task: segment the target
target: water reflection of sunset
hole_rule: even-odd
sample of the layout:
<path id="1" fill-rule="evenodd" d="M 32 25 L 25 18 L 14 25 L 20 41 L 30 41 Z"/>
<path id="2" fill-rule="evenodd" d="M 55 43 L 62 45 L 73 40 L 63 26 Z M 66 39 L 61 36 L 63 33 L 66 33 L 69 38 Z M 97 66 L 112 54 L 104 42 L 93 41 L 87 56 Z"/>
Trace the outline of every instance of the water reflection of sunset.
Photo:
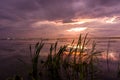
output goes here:
<path id="1" fill-rule="evenodd" d="M 85 59 L 91 55 L 93 54 L 91 52 L 90 54 L 90 49 L 86 47 L 84 47 L 83 52 L 79 52 L 82 50 L 82 45 L 81 47 L 79 46 L 73 46 L 69 45 L 68 47 L 68 51 L 65 52 L 66 56 L 67 55 L 71 54 L 69 52 L 70 48 L 75 49 L 73 50 L 77 49 L 77 51 L 74 51 L 71 53 L 74 57 L 74 55 L 79 56 L 80 54 L 83 58 L 84 59 Z M 107 56 L 107 52 L 105 50 L 104 52 L 100 51 L 98 52 L 102 52 L 97 54 L 101 54 L 97 57 L 98 59 L 107 60 L 107 58 L 110 60 L 114 61 L 118 61 L 119 59 L 118 55 L 115 51 L 114 53 L 113 51 L 108 53 L 108 58 Z"/>
<path id="2" fill-rule="evenodd" d="M 117 54 L 114 52 L 109 52 L 108 55 L 108 59 L 110 60 L 117 61 L 118 59 Z M 107 59 L 107 54 L 106 53 L 102 53 L 101 58 L 105 60 Z"/>

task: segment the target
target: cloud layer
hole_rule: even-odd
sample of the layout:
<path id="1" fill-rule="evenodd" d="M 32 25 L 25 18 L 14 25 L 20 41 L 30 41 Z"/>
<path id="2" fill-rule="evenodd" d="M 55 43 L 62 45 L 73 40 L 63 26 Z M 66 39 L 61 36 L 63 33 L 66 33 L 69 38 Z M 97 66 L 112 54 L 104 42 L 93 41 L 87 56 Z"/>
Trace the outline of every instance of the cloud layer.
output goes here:
<path id="1" fill-rule="evenodd" d="M 103 36 L 119 36 L 120 36 L 120 26 L 119 28 L 120 22 L 120 0 L 1 0 L 0 5 L 0 36 L 2 37 L 42 37 L 47 37 L 51 36 L 56 37 L 68 35 L 69 36 L 73 34 L 69 33 L 66 33 L 65 31 L 72 28 L 81 27 L 88 27 L 88 30 L 86 30 L 92 34 L 94 33 L 94 32 L 101 36 L 105 33 L 107 32 L 107 34 Z M 70 24 L 68 23 L 73 23 L 84 20 L 82 21 L 85 23 L 79 24 Z M 83 19 L 89 19 L 92 21 L 86 21 Z M 35 24 L 39 22 L 41 23 L 37 24 Z M 111 22 L 115 22 L 115 24 L 113 23 Z M 112 19 L 111 20 L 111 21 L 108 20 Z M 108 22 L 108 23 L 106 22 L 107 20 Z"/>

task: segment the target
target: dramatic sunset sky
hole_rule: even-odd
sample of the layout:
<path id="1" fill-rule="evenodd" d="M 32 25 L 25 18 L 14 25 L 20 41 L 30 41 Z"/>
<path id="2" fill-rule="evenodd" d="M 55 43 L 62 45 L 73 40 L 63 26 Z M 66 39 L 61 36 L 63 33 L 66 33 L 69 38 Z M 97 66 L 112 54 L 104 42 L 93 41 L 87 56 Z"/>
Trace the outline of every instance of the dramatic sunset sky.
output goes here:
<path id="1" fill-rule="evenodd" d="M 36 37 L 67 37 L 76 36 L 81 33 L 83 33 L 90 32 L 88 33 L 92 36 L 98 36 L 102 37 L 109 36 L 120 36 L 120 0 L 0 0 L 0 38 L 11 37 L 21 37 L 21 38 L 25 37 L 29 38 Z"/>

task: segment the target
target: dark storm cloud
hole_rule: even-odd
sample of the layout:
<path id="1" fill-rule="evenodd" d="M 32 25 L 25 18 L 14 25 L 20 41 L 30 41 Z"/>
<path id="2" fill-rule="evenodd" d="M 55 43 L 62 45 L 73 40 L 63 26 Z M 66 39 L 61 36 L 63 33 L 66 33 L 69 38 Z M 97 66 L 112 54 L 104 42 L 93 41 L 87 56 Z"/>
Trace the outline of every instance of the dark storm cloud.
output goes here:
<path id="1" fill-rule="evenodd" d="M 100 6 L 105 7 L 115 6 L 120 4 L 120 0 L 84 0 L 87 6 L 92 7 Z"/>
<path id="2" fill-rule="evenodd" d="M 0 6 L 1 5 L 0 11 L 1 10 L 3 10 L 3 13 L 8 14 L 10 15 L 6 15 L 6 18 L 3 14 L 2 18 L 0 14 L 0 16 L 1 20 L 3 18 L 8 19 L 12 19 L 12 17 L 16 17 L 22 19 L 22 18 L 26 19 L 30 19 L 30 18 L 34 19 L 45 20 L 63 20 L 63 22 L 70 21 L 71 23 L 71 19 L 79 17 L 99 17 L 112 15 L 117 14 L 120 10 L 119 8 L 120 0 L 1 0 Z M 115 10 L 116 9 L 118 10 Z"/>
<path id="3" fill-rule="evenodd" d="M 82 18 L 86 18 L 86 17 L 90 18 L 94 18 L 108 16 L 113 16 L 117 14 L 119 14 L 120 11 L 119 6 L 120 8 L 119 4 L 120 6 L 120 0 L 58 0 L 60 1 L 56 0 L 48 0 L 50 1 L 42 0 L 35 0 L 38 1 L 39 4 L 41 9 L 43 12 L 42 16 L 45 16 L 42 18 L 49 20 L 58 20 L 60 19 L 66 22 L 67 20 L 67 22 L 70 21 L 71 23 L 71 19 L 80 17 Z"/>
<path id="4" fill-rule="evenodd" d="M 61 22 L 66 23 L 67 23 L 76 22 L 70 19 L 65 19 Z"/>
<path id="5" fill-rule="evenodd" d="M 72 9 L 72 7 L 68 5 L 70 4 L 68 3 L 62 0 L 63 1 L 59 0 L 61 1 L 55 0 L 48 1 L 44 0 L 1 0 L 0 5 L 0 20 L 5 20 L 16 21 L 21 20 L 19 21 L 24 20 L 36 20 L 34 21 L 39 20 L 55 20 L 71 17 L 73 14 L 73 10 L 68 9 L 70 8 Z M 67 5 L 66 7 L 62 5 Z M 70 15 L 71 13 L 71 16 L 68 16 L 68 14 Z"/>
<path id="6" fill-rule="evenodd" d="M 45 14 L 47 15 L 47 19 L 50 20 L 63 19 L 68 19 L 69 17 L 69 19 L 74 17 L 75 16 L 74 7 L 73 9 L 72 4 L 73 0 L 55 0 L 49 1 L 51 0 L 48 1 L 43 0 L 39 1 L 39 3 L 44 10 Z"/>
<path id="7" fill-rule="evenodd" d="M 99 17 L 103 17 L 108 16 L 106 17 L 112 16 L 119 15 L 120 11 L 119 6 L 120 8 L 120 0 L 84 0 L 84 3 L 86 8 L 84 8 L 88 11 L 84 12 L 83 10 L 84 14 L 83 17 L 85 15 L 89 17 L 94 17 L 92 18 L 97 17 L 95 18 Z M 90 14 L 87 14 L 88 13 Z"/>

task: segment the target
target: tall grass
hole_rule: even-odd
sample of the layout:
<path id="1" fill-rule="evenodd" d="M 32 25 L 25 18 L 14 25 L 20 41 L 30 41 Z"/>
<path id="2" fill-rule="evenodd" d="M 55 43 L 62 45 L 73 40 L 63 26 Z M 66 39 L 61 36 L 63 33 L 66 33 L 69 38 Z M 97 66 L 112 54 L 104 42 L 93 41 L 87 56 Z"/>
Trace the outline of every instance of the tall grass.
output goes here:
<path id="1" fill-rule="evenodd" d="M 56 43 L 55 45 L 51 45 L 50 52 L 48 56 L 46 61 L 45 62 L 45 66 L 47 70 L 48 68 L 47 72 L 53 75 L 49 75 L 51 80 L 61 80 L 61 74 L 65 73 L 64 74 L 64 78 L 68 80 L 85 80 L 89 79 L 94 80 L 96 72 L 95 74 L 95 68 L 94 68 L 96 64 L 95 62 L 97 57 L 98 52 L 95 49 L 95 44 L 96 46 L 95 41 L 93 44 L 91 49 L 86 51 L 85 52 L 85 47 L 88 46 L 89 41 L 90 41 L 87 37 L 88 34 L 86 34 L 83 38 L 81 34 L 76 45 L 74 44 L 74 40 L 71 44 L 72 47 L 70 49 L 66 49 L 68 48 L 68 45 L 61 46 L 59 50 L 58 51 L 57 53 L 56 50 Z M 76 48 L 73 47 L 76 46 Z"/>
<path id="2" fill-rule="evenodd" d="M 96 43 L 93 41 L 91 48 L 86 50 L 86 47 L 90 46 L 89 43 L 90 43 L 90 39 L 87 38 L 88 34 L 87 34 L 84 36 L 80 35 L 78 40 L 76 44 L 74 40 L 73 41 L 70 45 L 73 47 L 68 48 L 69 45 L 64 45 L 59 48 L 56 46 L 58 46 L 58 42 L 54 43 L 56 44 L 51 44 L 50 51 L 49 49 L 48 57 L 47 55 L 45 61 L 41 61 L 43 62 L 39 65 L 37 64 L 41 63 L 39 61 L 41 49 L 43 48 L 44 44 L 42 41 L 37 43 L 36 43 L 34 51 L 34 54 L 30 45 L 30 55 L 32 59 L 31 61 L 32 65 L 31 72 L 29 74 L 30 79 L 28 80 L 42 80 L 40 79 L 46 80 L 44 79 L 51 80 L 96 80 L 96 76 L 98 69 L 96 68 L 97 62 L 98 64 L 97 59 L 98 55 L 100 52 L 95 49 Z M 43 76 L 39 75 L 39 73 L 43 74 Z M 38 69 L 41 68 L 43 69 Z M 42 70 L 44 71 L 39 71 Z M 20 80 L 22 80 L 21 78 Z"/>
<path id="3" fill-rule="evenodd" d="M 44 43 L 42 43 L 42 41 L 40 43 L 39 42 L 35 45 L 35 50 L 32 58 L 32 73 L 31 74 L 33 74 L 30 76 L 36 80 L 38 80 L 38 60 L 39 60 L 39 55 L 42 48 L 43 47 Z M 31 50 L 31 49 L 30 50 Z M 31 52 L 31 51 L 30 52 Z"/>

